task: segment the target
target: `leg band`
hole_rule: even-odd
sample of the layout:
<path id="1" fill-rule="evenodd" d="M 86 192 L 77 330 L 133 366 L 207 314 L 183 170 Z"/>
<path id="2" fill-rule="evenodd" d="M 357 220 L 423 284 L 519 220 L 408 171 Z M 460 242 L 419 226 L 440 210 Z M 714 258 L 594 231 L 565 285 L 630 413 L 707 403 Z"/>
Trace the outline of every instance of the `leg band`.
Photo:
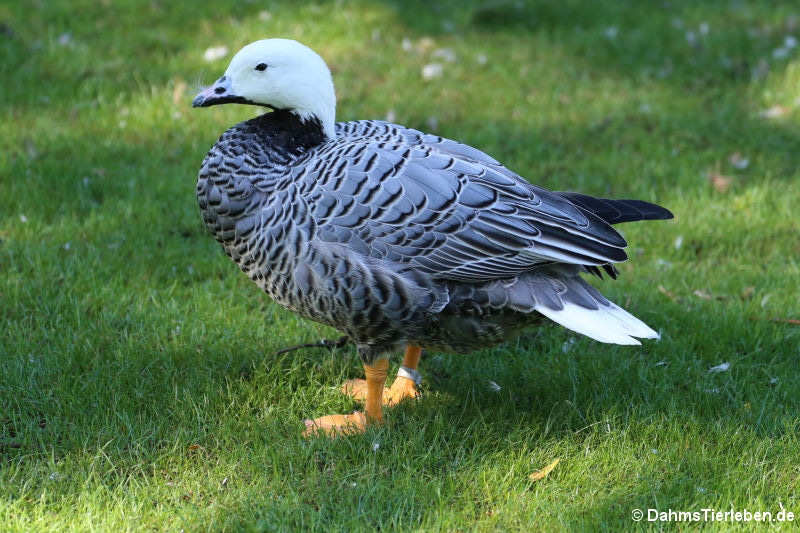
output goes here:
<path id="1" fill-rule="evenodd" d="M 401 366 L 398 371 L 397 374 L 398 377 L 403 377 L 413 381 L 416 385 L 420 384 L 422 380 L 422 376 L 416 369 L 412 369 L 405 366 Z"/>

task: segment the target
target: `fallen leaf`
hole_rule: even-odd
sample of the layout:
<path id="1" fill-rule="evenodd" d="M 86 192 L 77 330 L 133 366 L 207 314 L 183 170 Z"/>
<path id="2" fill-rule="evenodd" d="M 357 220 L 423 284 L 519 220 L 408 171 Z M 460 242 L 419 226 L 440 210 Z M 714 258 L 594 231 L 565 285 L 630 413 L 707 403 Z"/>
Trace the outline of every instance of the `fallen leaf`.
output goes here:
<path id="1" fill-rule="evenodd" d="M 529 479 L 533 481 L 538 481 L 547 477 L 550 473 L 557 465 L 560 461 L 560 458 L 556 458 L 556 459 L 544 468 L 529 475 Z"/>
<path id="2" fill-rule="evenodd" d="M 708 372 L 711 373 L 718 373 L 728 371 L 731 365 L 727 362 L 725 362 L 720 364 L 713 367 L 709 368 Z"/>
<path id="3" fill-rule="evenodd" d="M 711 172 L 707 174 L 707 176 L 709 181 L 715 190 L 720 193 L 725 193 L 729 190 L 733 180 L 732 178 L 715 172 Z"/>
<path id="4" fill-rule="evenodd" d="M 770 119 L 774 119 L 782 117 L 791 111 L 788 107 L 776 105 L 760 112 L 759 115 L 760 117 Z"/>
<path id="5" fill-rule="evenodd" d="M 215 47 L 210 47 L 206 49 L 203 56 L 204 60 L 208 62 L 212 62 L 225 57 L 228 53 L 228 48 L 225 46 L 217 46 Z"/>
<path id="6" fill-rule="evenodd" d="M 423 66 L 422 71 L 422 76 L 424 80 L 431 80 L 435 78 L 441 77 L 443 73 L 443 68 L 442 64 L 438 63 L 431 63 Z"/>
<path id="7" fill-rule="evenodd" d="M 677 296 L 673 293 L 665 288 L 663 285 L 659 285 L 658 288 L 659 291 L 673 301 L 677 301 Z"/>
<path id="8" fill-rule="evenodd" d="M 749 159 L 744 157 L 741 153 L 737 151 L 729 156 L 729 161 L 732 166 L 740 170 L 746 169 L 749 165 Z"/>
<path id="9" fill-rule="evenodd" d="M 418 41 L 416 47 L 419 53 L 425 53 L 431 50 L 435 46 L 435 42 L 432 38 L 428 37 L 423 37 Z"/>
<path id="10" fill-rule="evenodd" d="M 712 297 L 708 292 L 698 289 L 692 293 L 696 296 L 703 299 L 710 300 L 712 299 Z"/>
<path id="11" fill-rule="evenodd" d="M 773 318 L 775 319 L 770 319 L 770 321 L 778 323 L 783 323 L 795 325 L 800 325 L 800 320 L 798 319 L 787 319 Z"/>
<path id="12" fill-rule="evenodd" d="M 455 62 L 457 58 L 456 54 L 452 49 L 448 48 L 443 48 L 435 50 L 432 54 L 432 57 L 443 60 L 447 62 Z"/>
<path id="13" fill-rule="evenodd" d="M 740 294 L 741 299 L 745 300 L 749 300 L 750 299 L 754 296 L 755 291 L 755 287 L 751 286 L 750 286 L 743 288 Z"/>
<path id="14" fill-rule="evenodd" d="M 172 96 L 173 104 L 179 105 L 184 96 L 187 88 L 187 84 L 182 80 L 178 80 L 175 84 L 173 89 Z"/>

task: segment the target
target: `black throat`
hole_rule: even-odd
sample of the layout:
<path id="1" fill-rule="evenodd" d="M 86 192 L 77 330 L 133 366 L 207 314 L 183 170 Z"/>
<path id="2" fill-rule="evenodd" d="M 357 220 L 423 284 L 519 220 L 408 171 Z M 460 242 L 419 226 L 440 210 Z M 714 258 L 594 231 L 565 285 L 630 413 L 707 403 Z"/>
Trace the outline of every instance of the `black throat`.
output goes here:
<path id="1" fill-rule="evenodd" d="M 304 120 L 288 110 L 276 110 L 247 121 L 243 124 L 255 134 L 263 144 L 285 153 L 300 154 L 326 141 L 321 122 L 316 116 Z"/>

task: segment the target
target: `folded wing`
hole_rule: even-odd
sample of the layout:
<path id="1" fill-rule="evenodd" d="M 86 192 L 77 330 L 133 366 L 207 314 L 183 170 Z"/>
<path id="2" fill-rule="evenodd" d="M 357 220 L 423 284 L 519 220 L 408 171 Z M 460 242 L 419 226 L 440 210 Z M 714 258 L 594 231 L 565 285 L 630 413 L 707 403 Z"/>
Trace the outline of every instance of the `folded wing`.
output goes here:
<path id="1" fill-rule="evenodd" d="M 530 184 L 479 150 L 456 142 L 387 123 L 362 121 L 340 125 L 336 142 L 329 143 L 306 164 L 303 175 L 294 177 L 311 191 L 307 198 L 318 228 L 318 239 L 346 244 L 359 253 L 405 266 L 427 274 L 434 279 L 475 282 L 512 277 L 546 263 L 562 263 L 593 266 L 626 260 L 625 241 L 606 221 L 562 195 Z"/>

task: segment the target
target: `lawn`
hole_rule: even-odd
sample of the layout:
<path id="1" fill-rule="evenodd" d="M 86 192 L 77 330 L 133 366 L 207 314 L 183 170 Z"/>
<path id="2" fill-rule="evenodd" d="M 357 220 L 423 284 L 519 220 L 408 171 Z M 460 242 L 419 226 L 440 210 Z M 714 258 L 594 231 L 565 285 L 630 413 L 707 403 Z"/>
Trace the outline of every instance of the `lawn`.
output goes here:
<path id="1" fill-rule="evenodd" d="M 800 10 L 795 2 L 720 1 L 459 1 L 249 2 L 17 1 L 0 4 L 0 529 L 7 531 L 330 531 L 411 530 L 428 531 L 690 529 L 699 524 L 647 522 L 647 509 L 800 512 L 800 303 Z M 207 150 L 225 128 L 256 113 L 251 106 L 189 107 L 196 90 L 220 76 L 238 47 L 268 35 L 297 38 L 322 53 L 335 75 L 339 119 L 386 118 L 478 146 L 540 186 L 655 201 L 673 210 L 676 220 L 625 224 L 631 259 L 620 266 L 620 279 L 592 283 L 663 335 L 636 348 L 600 344 L 557 327 L 539 327 L 494 349 L 467 355 L 427 353 L 423 356 L 424 397 L 388 411 L 386 424 L 357 437 L 303 440 L 301 419 L 358 407 L 338 391 L 341 381 L 363 374 L 354 349 L 304 349 L 276 356 L 283 347 L 338 336 L 337 332 L 294 316 L 271 302 L 228 260 L 202 226 L 194 191 L 196 173 Z M 751 529 L 752 522 L 704 522 L 711 530 Z M 557 459 L 561 462 L 542 480 L 528 477 Z M 631 519 L 636 508 L 646 513 L 641 523 Z"/>

